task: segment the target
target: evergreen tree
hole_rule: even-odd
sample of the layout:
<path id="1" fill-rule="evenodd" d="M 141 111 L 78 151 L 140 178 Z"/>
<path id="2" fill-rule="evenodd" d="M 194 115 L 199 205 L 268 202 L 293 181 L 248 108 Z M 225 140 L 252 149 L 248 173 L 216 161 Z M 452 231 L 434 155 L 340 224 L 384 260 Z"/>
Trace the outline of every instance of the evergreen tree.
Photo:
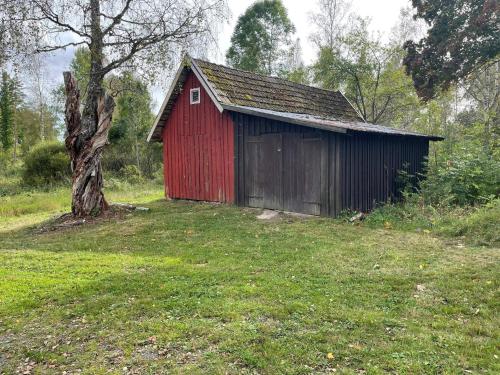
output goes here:
<path id="1" fill-rule="evenodd" d="M 0 137 L 3 149 L 8 150 L 12 145 L 13 112 L 12 107 L 11 99 L 9 91 L 9 78 L 6 72 L 2 72 L 2 77 L 0 89 Z"/>
<path id="2" fill-rule="evenodd" d="M 231 39 L 231 46 L 226 54 L 226 58 L 230 66 L 241 69 L 270 75 L 281 73 L 286 63 L 290 48 L 292 47 L 291 39 L 291 35 L 295 32 L 295 28 L 288 17 L 287 11 L 280 0 L 263 0 L 255 3 L 239 18 Z"/>
<path id="3" fill-rule="evenodd" d="M 21 99 L 20 85 L 18 81 L 10 77 L 7 72 L 3 71 L 0 84 L 0 140 L 4 150 L 9 150 L 14 143 L 15 139 L 15 116 L 16 108 L 19 104 Z"/>

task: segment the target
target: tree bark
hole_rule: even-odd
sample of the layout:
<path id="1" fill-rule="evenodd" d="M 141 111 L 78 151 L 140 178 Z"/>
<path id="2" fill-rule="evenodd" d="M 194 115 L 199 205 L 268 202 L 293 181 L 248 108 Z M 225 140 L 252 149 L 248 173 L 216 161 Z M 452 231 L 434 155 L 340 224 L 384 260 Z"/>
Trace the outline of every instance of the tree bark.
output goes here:
<path id="1" fill-rule="evenodd" d="M 106 145 L 111 124 L 112 116 L 115 104 L 112 97 L 102 92 L 96 101 L 96 109 L 94 117 L 82 119 L 80 112 L 80 92 L 73 76 L 70 72 L 64 72 L 65 89 L 67 98 L 66 102 L 65 119 L 68 135 L 65 141 L 66 147 L 70 155 L 72 170 L 72 212 L 74 216 L 83 217 L 91 215 L 95 216 L 100 214 L 108 208 L 107 203 L 102 192 L 103 183 L 101 163 L 102 148 Z M 89 123 L 92 118 L 96 119 L 94 123 Z M 85 109 L 83 116 L 85 118 Z"/>
<path id="2" fill-rule="evenodd" d="M 90 48 L 91 66 L 86 98 L 82 112 L 80 114 L 80 92 L 76 82 L 71 73 L 65 71 L 64 76 L 66 95 L 66 110 L 65 114 L 68 133 L 66 140 L 66 147 L 70 155 L 73 175 L 72 196 L 72 212 L 74 216 L 82 217 L 90 215 L 97 216 L 107 209 L 108 205 L 102 192 L 103 182 L 101 163 L 102 149 L 107 143 L 115 103 L 111 96 L 107 95 L 103 87 L 104 74 L 103 69 L 103 35 L 100 23 L 100 5 L 99 0 L 89 0 L 91 39 Z"/>

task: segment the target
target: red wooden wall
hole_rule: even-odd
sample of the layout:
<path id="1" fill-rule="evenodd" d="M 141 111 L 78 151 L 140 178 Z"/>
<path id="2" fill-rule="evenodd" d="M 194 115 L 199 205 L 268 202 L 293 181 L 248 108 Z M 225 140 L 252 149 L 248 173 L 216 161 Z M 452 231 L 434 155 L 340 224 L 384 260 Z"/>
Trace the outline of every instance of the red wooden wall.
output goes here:
<path id="1" fill-rule="evenodd" d="M 165 194 L 171 198 L 226 202 L 234 202 L 234 129 L 232 119 L 227 111 L 220 113 L 194 74 L 190 73 L 186 81 L 182 92 L 177 99 L 167 120 L 163 132 L 163 149 Z M 201 103 L 190 105 L 190 89 L 200 87 Z"/>

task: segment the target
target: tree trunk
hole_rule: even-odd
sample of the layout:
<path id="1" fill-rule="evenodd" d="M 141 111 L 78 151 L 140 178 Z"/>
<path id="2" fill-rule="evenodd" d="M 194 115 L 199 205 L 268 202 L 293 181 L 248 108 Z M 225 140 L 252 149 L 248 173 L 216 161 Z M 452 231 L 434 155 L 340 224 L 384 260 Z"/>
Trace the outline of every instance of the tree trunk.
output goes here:
<path id="1" fill-rule="evenodd" d="M 75 80 L 71 73 L 65 71 L 64 76 L 66 95 L 66 123 L 68 134 L 65 143 L 70 155 L 73 174 L 72 199 L 72 213 L 76 216 L 98 215 L 108 208 L 107 203 L 102 192 L 103 183 L 101 163 L 102 149 L 107 143 L 115 103 L 111 96 L 108 96 L 103 88 L 103 37 L 100 25 L 100 5 L 99 0 L 90 0 L 90 27 L 92 36 L 90 46 L 91 67 L 86 99 L 82 113 L 80 115 L 80 93 Z"/>
<path id="2" fill-rule="evenodd" d="M 70 155 L 73 175 L 72 180 L 72 212 L 74 216 L 82 217 L 92 215 L 98 215 L 108 208 L 107 203 L 102 192 L 103 183 L 101 161 L 102 148 L 106 145 L 111 124 L 112 115 L 115 104 L 113 98 L 103 93 L 97 98 L 95 116 L 85 118 L 85 109 L 82 117 L 80 113 L 80 93 L 76 82 L 71 72 L 65 72 L 64 77 L 66 97 L 65 119 L 68 135 L 65 141 L 66 147 Z M 90 105 L 87 103 L 86 108 Z M 95 122 L 91 123 L 94 118 Z"/>

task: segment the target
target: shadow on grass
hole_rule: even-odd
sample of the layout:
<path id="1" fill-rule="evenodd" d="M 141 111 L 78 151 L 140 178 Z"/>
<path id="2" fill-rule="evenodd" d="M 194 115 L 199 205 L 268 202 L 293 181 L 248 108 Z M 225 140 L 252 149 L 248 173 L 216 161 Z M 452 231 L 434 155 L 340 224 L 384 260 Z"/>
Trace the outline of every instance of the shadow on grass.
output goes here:
<path id="1" fill-rule="evenodd" d="M 463 319 L 488 326 L 483 330 L 474 326 L 485 347 L 493 347 L 490 327 L 495 311 L 495 278 L 499 264 L 491 252 L 444 248 L 428 236 L 341 225 L 330 219 L 288 220 L 266 223 L 256 220 L 254 211 L 227 206 L 188 202 L 168 202 L 162 200 L 146 204 L 152 211 L 135 213 L 121 221 L 111 221 L 32 236 L 29 231 L 17 231 L 11 240 L 0 239 L 0 269 L 4 277 L 1 313 L 18 332 L 20 344 L 29 333 L 34 336 L 71 329 L 73 322 L 86 319 L 85 332 L 99 342 L 117 340 L 130 346 L 155 334 L 169 342 L 201 342 L 217 347 L 231 359 L 262 370 L 271 364 L 278 374 L 284 357 L 295 366 L 307 363 L 313 366 L 324 365 L 326 352 L 333 351 L 346 366 L 358 365 L 387 356 L 387 365 L 407 369 L 407 357 L 430 363 L 446 360 L 455 365 L 457 358 L 435 338 L 446 337 L 447 344 L 464 353 L 463 344 L 467 333 L 462 335 Z M 417 283 L 426 287 L 419 295 L 416 290 Z"/>

